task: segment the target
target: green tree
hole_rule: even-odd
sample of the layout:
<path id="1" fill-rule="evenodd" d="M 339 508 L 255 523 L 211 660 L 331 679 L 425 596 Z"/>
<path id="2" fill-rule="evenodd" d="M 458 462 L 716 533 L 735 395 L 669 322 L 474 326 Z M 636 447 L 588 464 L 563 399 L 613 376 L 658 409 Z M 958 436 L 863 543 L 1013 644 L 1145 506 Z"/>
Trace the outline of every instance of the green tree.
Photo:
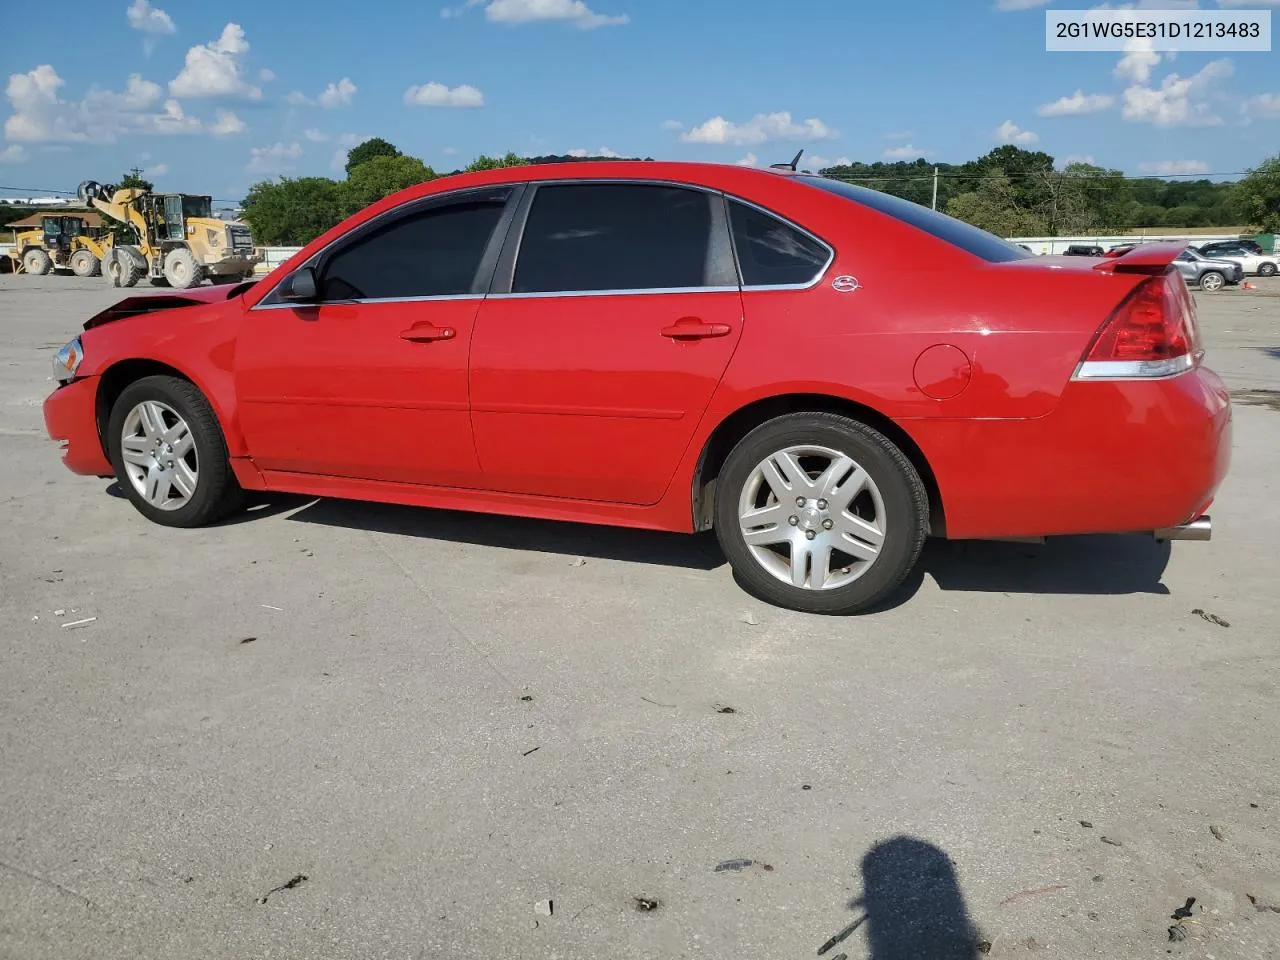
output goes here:
<path id="1" fill-rule="evenodd" d="M 1249 224 L 1269 233 L 1280 232 L 1280 154 L 1266 160 L 1257 167 L 1247 171 L 1247 176 L 1234 187 L 1234 204 Z"/>
<path id="2" fill-rule="evenodd" d="M 501 157 L 491 157 L 483 154 L 466 167 L 463 172 L 470 173 L 510 167 L 524 166 L 530 164 L 527 159 L 512 152 L 508 153 Z"/>
<path id="3" fill-rule="evenodd" d="M 344 215 L 350 215 L 395 192 L 436 178 L 437 173 L 417 158 L 403 155 L 388 156 L 382 155 L 362 162 L 353 168 L 342 188 Z"/>
<path id="4" fill-rule="evenodd" d="M 155 188 L 153 183 L 143 178 L 143 171 L 139 168 L 135 166 L 128 171 L 122 176 L 118 185 L 119 189 L 126 189 L 131 188 L 151 191 Z"/>
<path id="5" fill-rule="evenodd" d="M 954 197 L 947 205 L 946 212 L 950 215 L 1002 237 L 1045 235 L 1045 224 L 1037 216 L 1020 205 L 1018 192 L 1007 176 L 996 168 L 991 168 L 983 176 L 975 190 Z"/>
<path id="6" fill-rule="evenodd" d="M 251 227 L 257 243 L 270 246 L 303 246 L 341 221 L 344 216 L 344 196 L 340 184 L 326 177 L 282 178 L 276 182 L 263 181 L 253 186 L 244 201 L 244 215 Z"/>
<path id="7" fill-rule="evenodd" d="M 365 141 L 354 147 L 348 153 L 345 169 L 348 176 L 350 176 L 354 168 L 368 161 L 378 157 L 393 157 L 400 156 L 402 151 L 384 139 L 375 137 Z"/>

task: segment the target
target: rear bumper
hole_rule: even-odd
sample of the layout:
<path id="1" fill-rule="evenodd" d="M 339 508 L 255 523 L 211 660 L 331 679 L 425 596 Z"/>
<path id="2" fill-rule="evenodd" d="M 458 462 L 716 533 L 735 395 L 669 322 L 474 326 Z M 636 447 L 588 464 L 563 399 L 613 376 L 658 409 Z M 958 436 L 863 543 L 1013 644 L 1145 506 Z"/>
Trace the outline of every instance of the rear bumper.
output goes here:
<path id="1" fill-rule="evenodd" d="M 61 386 L 46 398 L 43 408 L 46 429 L 50 438 L 63 444 L 62 462 L 74 473 L 95 476 L 111 476 L 114 471 L 104 453 L 96 419 L 97 377 L 87 377 Z"/>
<path id="2" fill-rule="evenodd" d="M 949 538 L 979 538 L 1164 531 L 1190 523 L 1205 514 L 1229 468 L 1231 441 L 1231 409 L 1228 391 L 1214 372 L 1202 367 L 1165 380 L 1071 382 L 1052 413 L 1036 420 L 916 421 L 904 424 L 918 441 L 938 480 Z"/>

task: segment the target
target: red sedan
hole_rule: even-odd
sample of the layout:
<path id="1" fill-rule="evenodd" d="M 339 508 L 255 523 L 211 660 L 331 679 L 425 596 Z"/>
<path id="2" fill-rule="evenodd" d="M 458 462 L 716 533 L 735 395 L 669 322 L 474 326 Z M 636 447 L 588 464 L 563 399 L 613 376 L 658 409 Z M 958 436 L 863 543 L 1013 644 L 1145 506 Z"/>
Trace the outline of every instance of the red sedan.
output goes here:
<path id="1" fill-rule="evenodd" d="M 1036 256 L 971 226 L 885 194 L 802 173 L 683 163 L 615 162 L 516 168 L 438 179 L 385 199 L 331 230 L 259 282 L 126 300 L 91 320 L 54 361 L 59 386 L 44 404 L 47 427 L 73 472 L 114 477 L 142 514 L 160 524 L 189 527 L 214 522 L 238 506 L 244 491 L 267 490 L 677 531 L 714 530 L 746 588 L 775 604 L 818 613 L 851 613 L 879 602 L 911 571 L 926 536 L 1002 539 L 1105 532 L 1155 532 L 1166 538 L 1207 539 L 1210 503 L 1227 470 L 1230 444 L 1229 393 L 1203 362 L 1193 302 L 1172 263 L 1181 246 L 1150 244 L 1113 260 Z"/>

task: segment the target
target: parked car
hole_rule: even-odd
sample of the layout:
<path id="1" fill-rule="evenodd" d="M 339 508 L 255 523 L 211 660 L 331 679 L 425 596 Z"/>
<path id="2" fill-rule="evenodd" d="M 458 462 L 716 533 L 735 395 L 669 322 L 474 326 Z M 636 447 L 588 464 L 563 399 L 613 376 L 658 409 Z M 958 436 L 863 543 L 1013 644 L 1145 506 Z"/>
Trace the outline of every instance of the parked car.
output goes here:
<path id="1" fill-rule="evenodd" d="M 1233 256 L 1244 255 L 1263 255 L 1264 251 L 1261 245 L 1256 241 L 1244 239 L 1235 239 L 1224 241 L 1217 241 L 1197 246 L 1198 250 L 1206 256 L 1215 257 L 1225 254 Z"/>
<path id="2" fill-rule="evenodd" d="M 1215 292 L 1227 285 L 1235 285 L 1242 282 L 1244 275 L 1243 267 L 1238 263 L 1228 260 L 1207 258 L 1193 248 L 1189 247 L 1176 257 L 1174 263 L 1183 276 L 1188 285 L 1196 285 L 1206 292 Z"/>
<path id="3" fill-rule="evenodd" d="M 1113 258 L 1121 256 L 1129 252 L 1140 244 L 1134 243 L 1127 243 L 1112 246 L 1107 250 L 1104 256 L 1108 258 Z"/>
<path id="4" fill-rule="evenodd" d="M 1239 264 L 1246 275 L 1254 275 L 1266 277 L 1275 276 L 1280 270 L 1280 260 L 1276 256 L 1263 253 L 1260 246 L 1252 241 L 1229 241 L 1207 244 L 1198 251 L 1202 255 L 1213 259 L 1226 260 Z"/>
<path id="5" fill-rule="evenodd" d="M 211 524 L 238 508 L 244 491 L 265 490 L 686 532 L 712 529 L 743 586 L 774 604 L 819 613 L 853 613 L 882 601 L 911 572 L 927 534 L 956 539 L 1147 531 L 1172 539 L 1208 539 L 1208 509 L 1229 466 L 1230 404 L 1224 384 L 1204 364 L 1193 303 L 1172 264 L 1181 245 L 1149 245 L 1116 260 L 1041 258 L 967 224 L 887 194 L 805 173 L 698 164 L 618 161 L 509 168 L 438 179 L 387 197 L 327 232 L 258 282 L 129 298 L 93 317 L 53 361 L 58 386 L 43 405 L 47 428 L 72 472 L 114 478 L 144 517 L 172 528 Z"/>
<path id="6" fill-rule="evenodd" d="M 1105 252 L 1102 247 L 1097 245 L 1077 244 L 1070 244 L 1063 255 L 1069 256 L 1090 257 L 1103 257 Z"/>

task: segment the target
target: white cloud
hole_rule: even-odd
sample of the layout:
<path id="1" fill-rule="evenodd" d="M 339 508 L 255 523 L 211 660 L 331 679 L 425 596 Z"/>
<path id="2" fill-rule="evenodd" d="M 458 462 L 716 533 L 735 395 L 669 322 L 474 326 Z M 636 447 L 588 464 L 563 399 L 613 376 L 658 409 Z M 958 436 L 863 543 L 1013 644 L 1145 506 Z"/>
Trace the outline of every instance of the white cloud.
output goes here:
<path id="1" fill-rule="evenodd" d="M 322 107 L 330 109 L 348 105 L 351 103 L 357 91 L 356 85 L 347 77 L 343 77 L 339 82 L 328 84 L 318 97 L 318 102 Z"/>
<path id="2" fill-rule="evenodd" d="M 566 155 L 577 158 L 595 157 L 612 158 L 620 158 L 620 154 L 605 146 L 602 146 L 595 151 L 590 151 L 584 148 L 575 148 L 568 151 Z"/>
<path id="3" fill-rule="evenodd" d="M 25 161 L 27 158 L 24 147 L 19 144 L 11 144 L 0 151 L 0 163 L 17 163 Z"/>
<path id="4" fill-rule="evenodd" d="M 1235 71 L 1230 59 L 1220 59 L 1211 62 L 1193 76 L 1183 78 L 1174 73 L 1164 78 L 1159 89 L 1141 85 L 1135 85 L 1125 89 L 1122 115 L 1125 120 L 1148 123 L 1163 127 L 1200 127 L 1221 125 L 1223 121 L 1213 113 L 1208 98 L 1216 81 L 1232 75 Z"/>
<path id="5" fill-rule="evenodd" d="M 269 146 L 251 148 L 251 160 L 247 167 L 250 172 L 263 173 L 277 173 L 291 169 L 294 161 L 301 157 L 302 151 L 300 144 L 295 141 L 287 145 L 282 142 L 278 142 Z"/>
<path id="6" fill-rule="evenodd" d="M 721 116 L 716 116 L 682 134 L 681 138 L 684 142 L 710 144 L 730 144 L 740 146 L 753 146 L 780 140 L 823 140 L 836 138 L 838 133 L 816 118 L 809 118 L 800 123 L 793 122 L 790 112 L 783 111 L 769 114 L 757 114 L 750 120 L 740 124 L 727 120 Z"/>
<path id="7" fill-rule="evenodd" d="M 1084 94 L 1082 89 L 1077 89 L 1074 94 L 1062 97 L 1051 103 L 1041 105 L 1037 110 L 1037 114 L 1042 117 L 1055 117 L 1085 115 L 1106 110 L 1114 104 L 1115 98 L 1108 94 Z"/>
<path id="8" fill-rule="evenodd" d="M 1144 162 L 1139 165 L 1139 169 L 1143 172 L 1163 176 L 1170 176 L 1207 174 L 1210 170 L 1210 165 L 1202 161 L 1192 160 L 1164 160 L 1153 162 Z"/>
<path id="9" fill-rule="evenodd" d="M 309 98 L 304 94 L 299 91 L 291 91 L 285 98 L 286 102 L 292 105 L 314 105 L 314 101 Z"/>
<path id="10" fill-rule="evenodd" d="M 273 82 L 276 78 L 276 74 L 270 68 L 262 68 L 259 72 L 259 78 L 261 82 L 266 83 Z"/>
<path id="11" fill-rule="evenodd" d="M 669 119 L 662 122 L 661 127 L 662 130 L 670 132 L 679 131 L 684 129 L 684 125 L 680 120 Z"/>
<path id="12" fill-rule="evenodd" d="M 1037 134 L 1031 131 L 1021 129 L 1010 120 L 1006 120 L 997 129 L 993 135 L 998 142 L 1026 145 L 1038 142 L 1039 138 Z"/>
<path id="13" fill-rule="evenodd" d="M 835 166 L 843 166 L 851 164 L 852 160 L 847 157 L 841 157 L 834 159 L 814 154 L 809 154 L 802 158 L 801 166 L 803 169 L 820 170 Z"/>
<path id="14" fill-rule="evenodd" d="M 1280 118 L 1280 94 L 1274 93 L 1263 93 L 1250 98 L 1242 105 L 1241 110 L 1250 118 Z"/>
<path id="15" fill-rule="evenodd" d="M 473 86 L 465 84 L 452 88 L 435 81 L 431 81 L 425 84 L 412 86 L 405 91 L 403 98 L 406 104 L 412 106 L 439 107 L 474 108 L 483 107 L 484 99 L 482 92 Z"/>
<path id="16" fill-rule="evenodd" d="M 79 101 L 67 101 L 58 96 L 65 83 L 52 66 L 45 63 L 26 73 L 12 74 L 5 90 L 13 111 L 4 123 L 5 139 L 22 142 L 112 142 L 122 135 L 139 133 L 160 134 L 192 134 L 202 130 L 198 118 L 187 116 L 177 99 L 167 99 L 156 109 L 164 93 L 160 86 L 135 74 L 129 77 L 124 91 L 118 92 L 93 88 Z"/>
<path id="17" fill-rule="evenodd" d="M 142 174 L 149 179 L 163 177 L 169 172 L 168 166 L 163 163 L 159 163 L 145 169 Z"/>
<path id="18" fill-rule="evenodd" d="M 316 128 L 309 128 L 304 131 L 303 136 L 308 140 L 312 142 L 326 142 L 330 139 L 328 135 Z"/>
<path id="19" fill-rule="evenodd" d="M 626 14 L 606 15 L 595 12 L 582 0 L 491 0 L 485 7 L 485 18 L 494 23 L 520 24 L 538 21 L 566 21 L 579 29 L 588 30 L 606 26 L 629 24 L 629 18 Z M 474 6 L 478 3 L 468 2 L 466 6 Z"/>
<path id="20" fill-rule="evenodd" d="M 1058 161 L 1058 169 L 1064 169 L 1074 164 L 1086 164 L 1092 166 L 1096 165 L 1094 156 L 1089 154 L 1070 154 Z"/>
<path id="21" fill-rule="evenodd" d="M 231 136 L 245 132 L 248 126 L 232 111 L 218 108 L 215 112 L 215 120 L 209 129 L 212 134 L 219 137 Z"/>
<path id="22" fill-rule="evenodd" d="M 886 149 L 883 154 L 886 159 L 901 160 L 914 159 L 932 156 L 932 152 L 918 148 L 909 143 L 902 146 L 890 148 Z"/>
<path id="23" fill-rule="evenodd" d="M 250 48 L 243 30 L 237 23 L 227 23 L 218 39 L 210 43 L 191 47 L 186 55 L 184 68 L 169 85 L 170 94 L 181 97 L 233 97 L 256 100 L 262 97 L 261 89 L 245 81 L 242 76 L 243 58 Z"/>
<path id="24" fill-rule="evenodd" d="M 133 29 L 153 35 L 175 34 L 176 28 L 171 18 L 164 10 L 154 7 L 146 0 L 134 0 L 126 12 L 129 24 Z"/>
<path id="25" fill-rule="evenodd" d="M 752 152 L 748 152 L 745 156 L 736 162 L 736 165 L 748 167 L 757 167 L 759 164 L 759 159 L 756 154 Z"/>
<path id="26" fill-rule="evenodd" d="M 1135 38 L 1126 42 L 1126 51 L 1113 70 L 1113 75 L 1120 79 L 1134 83 L 1145 83 L 1150 77 L 1155 67 L 1161 63 L 1162 55 L 1154 51 L 1152 41 L 1148 38 Z"/>

